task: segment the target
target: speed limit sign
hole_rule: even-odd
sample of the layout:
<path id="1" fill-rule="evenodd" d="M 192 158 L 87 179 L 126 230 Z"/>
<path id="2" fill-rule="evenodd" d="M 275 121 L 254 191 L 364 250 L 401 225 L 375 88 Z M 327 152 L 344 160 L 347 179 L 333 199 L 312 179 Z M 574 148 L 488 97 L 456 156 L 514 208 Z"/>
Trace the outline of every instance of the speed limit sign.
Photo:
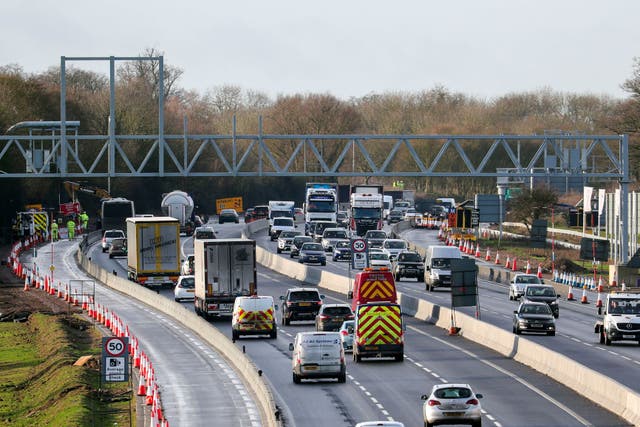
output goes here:
<path id="1" fill-rule="evenodd" d="M 351 246 L 353 251 L 356 252 L 365 252 L 367 248 L 366 240 L 362 239 L 353 239 L 351 242 Z"/>
<path id="2" fill-rule="evenodd" d="M 126 341 L 126 338 L 114 337 L 107 337 L 103 339 L 103 349 L 107 356 L 115 357 L 124 355 L 127 353 L 128 349 Z"/>

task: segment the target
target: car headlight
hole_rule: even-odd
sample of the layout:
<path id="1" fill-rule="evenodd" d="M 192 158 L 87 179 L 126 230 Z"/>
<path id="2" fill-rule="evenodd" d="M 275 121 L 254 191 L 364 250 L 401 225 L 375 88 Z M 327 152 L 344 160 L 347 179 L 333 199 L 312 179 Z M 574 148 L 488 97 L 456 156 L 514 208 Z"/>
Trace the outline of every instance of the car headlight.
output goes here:
<path id="1" fill-rule="evenodd" d="M 558 304 L 558 302 L 556 301 L 554 301 L 549 304 L 552 306 L 557 306 Z"/>

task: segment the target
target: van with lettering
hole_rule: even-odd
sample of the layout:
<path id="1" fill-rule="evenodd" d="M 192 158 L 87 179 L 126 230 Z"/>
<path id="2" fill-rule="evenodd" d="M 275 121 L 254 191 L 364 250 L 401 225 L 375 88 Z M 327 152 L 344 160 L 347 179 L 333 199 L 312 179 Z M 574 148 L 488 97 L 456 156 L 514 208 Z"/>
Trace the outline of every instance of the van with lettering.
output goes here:
<path id="1" fill-rule="evenodd" d="M 353 291 L 348 294 L 352 299 L 352 309 L 355 313 L 358 305 L 374 302 L 386 302 L 397 303 L 397 295 L 395 283 L 392 272 L 387 268 L 365 268 L 364 270 L 357 273 L 354 279 Z"/>
<path id="2" fill-rule="evenodd" d="M 295 337 L 294 342 L 289 344 L 289 350 L 292 351 L 292 375 L 294 383 L 299 384 L 302 379 L 336 378 L 340 384 L 346 382 L 346 364 L 345 355 L 340 334 L 339 332 L 298 332 Z"/>

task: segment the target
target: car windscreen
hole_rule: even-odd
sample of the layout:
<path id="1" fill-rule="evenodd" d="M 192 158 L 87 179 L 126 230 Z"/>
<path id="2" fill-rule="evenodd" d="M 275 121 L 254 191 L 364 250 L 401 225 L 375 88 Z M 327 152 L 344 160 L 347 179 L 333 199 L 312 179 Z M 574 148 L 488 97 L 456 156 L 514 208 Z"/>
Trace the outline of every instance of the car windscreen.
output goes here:
<path id="1" fill-rule="evenodd" d="M 555 291 L 553 288 L 547 287 L 540 287 L 528 286 L 526 290 L 526 294 L 527 296 L 538 297 L 552 297 L 556 296 Z"/>
<path id="2" fill-rule="evenodd" d="M 343 241 L 345 242 L 339 242 L 336 244 L 336 248 L 350 248 L 350 242 Z"/>
<path id="3" fill-rule="evenodd" d="M 415 253 L 401 253 L 399 256 L 398 260 L 401 262 L 421 262 L 422 260 L 419 254 Z"/>
<path id="4" fill-rule="evenodd" d="M 293 226 L 293 220 L 288 218 L 278 218 L 274 219 L 274 226 Z"/>
<path id="5" fill-rule="evenodd" d="M 406 248 L 406 245 L 404 241 L 389 241 L 385 242 L 385 248 L 394 249 L 401 249 Z"/>
<path id="6" fill-rule="evenodd" d="M 110 238 L 124 237 L 124 233 L 121 231 L 106 231 L 105 233 L 105 237 Z"/>
<path id="7" fill-rule="evenodd" d="M 450 268 L 450 263 L 451 259 L 449 258 L 435 258 L 433 259 L 432 260 L 432 267 L 435 268 L 445 269 Z"/>
<path id="8" fill-rule="evenodd" d="M 389 260 L 389 258 L 388 254 L 379 252 L 372 252 L 374 253 L 370 253 L 369 256 L 371 260 Z"/>
<path id="9" fill-rule="evenodd" d="M 376 232 L 369 231 L 371 232 L 367 232 L 366 237 L 369 238 L 373 238 L 378 239 L 382 238 L 386 239 L 387 237 L 386 233 L 382 231 L 374 231 Z"/>
<path id="10" fill-rule="evenodd" d="M 302 250 L 307 251 L 323 251 L 323 249 L 322 245 L 315 243 L 305 243 L 302 248 Z"/>

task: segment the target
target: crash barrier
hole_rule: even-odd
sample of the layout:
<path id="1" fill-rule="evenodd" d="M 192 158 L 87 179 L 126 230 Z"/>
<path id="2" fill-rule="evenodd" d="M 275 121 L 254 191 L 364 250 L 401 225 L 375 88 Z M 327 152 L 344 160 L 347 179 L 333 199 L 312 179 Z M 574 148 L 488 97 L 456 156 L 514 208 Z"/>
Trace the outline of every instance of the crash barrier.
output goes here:
<path id="1" fill-rule="evenodd" d="M 114 275 L 94 264 L 81 251 L 77 251 L 78 262 L 87 273 L 105 285 L 115 290 L 135 298 L 171 317 L 196 333 L 226 359 L 243 380 L 246 386 L 256 398 L 257 406 L 261 410 L 263 425 L 275 427 L 282 425 L 274 397 L 272 393 L 258 369 L 249 358 L 236 347 L 229 338 L 213 327 L 205 320 L 186 308 L 182 305 L 155 292 L 128 280 Z"/>
<path id="2" fill-rule="evenodd" d="M 640 394 L 600 373 L 529 340 L 460 312 L 455 312 L 456 326 L 463 337 L 492 349 L 506 357 L 511 358 L 548 376 L 608 410 L 618 414 L 633 425 L 640 425 Z M 306 266 L 276 255 L 257 245 L 257 262 L 280 273 L 296 279 L 306 284 L 313 285 L 344 294 L 348 292 L 348 278 Z M 451 326 L 451 310 L 428 301 L 398 292 L 398 298 L 404 313 L 442 328 L 449 330 Z M 489 280 L 507 284 L 515 272 L 489 266 L 479 265 L 479 276 Z M 403 222 L 393 225 L 390 235 L 395 238 L 403 231 L 410 228 L 410 224 Z M 243 231 L 243 236 L 249 237 L 267 226 L 253 223 Z M 412 247 L 424 256 L 426 248 Z M 554 283 L 557 291 L 558 285 Z"/>
<path id="3" fill-rule="evenodd" d="M 78 298 L 77 289 L 72 289 L 69 284 L 65 284 L 59 281 L 57 285 L 52 281 L 48 275 L 41 275 L 37 266 L 29 267 L 20 262 L 20 254 L 41 242 L 35 241 L 26 245 L 21 242 L 14 244 L 11 249 L 10 256 L 11 264 L 17 264 L 13 271 L 18 277 L 25 276 L 25 291 L 29 291 L 31 288 L 43 291 L 53 297 L 63 299 L 68 302 L 70 307 L 82 307 L 77 312 L 83 312 L 89 317 L 109 329 L 114 336 L 128 338 L 129 353 L 132 357 L 133 367 L 139 369 L 139 381 L 137 391 L 137 395 L 144 398 L 144 403 L 148 408 L 146 412 L 151 426 L 168 427 L 169 423 L 163 412 L 159 388 L 155 378 L 155 373 L 151 360 L 140 348 L 139 340 L 130 332 L 129 327 L 115 312 L 104 305 L 96 304 L 92 296 L 83 294 Z M 82 240 L 86 242 L 86 237 Z"/>

